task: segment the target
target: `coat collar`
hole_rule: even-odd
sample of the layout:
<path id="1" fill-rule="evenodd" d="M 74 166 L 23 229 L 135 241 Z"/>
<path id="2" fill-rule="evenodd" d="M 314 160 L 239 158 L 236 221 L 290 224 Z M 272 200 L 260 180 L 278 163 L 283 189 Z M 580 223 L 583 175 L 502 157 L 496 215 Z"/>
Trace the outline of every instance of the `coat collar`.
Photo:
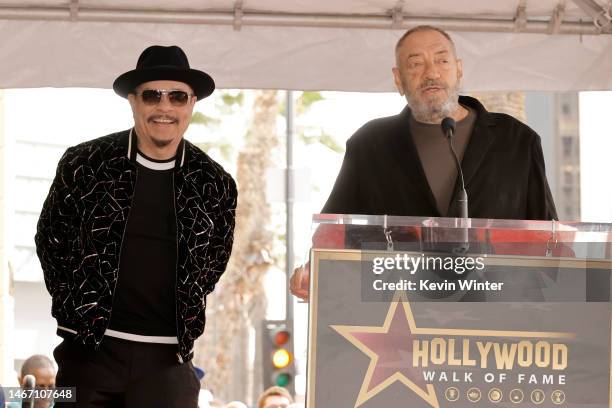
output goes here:
<path id="1" fill-rule="evenodd" d="M 134 164 L 136 164 L 137 150 L 137 137 L 134 127 L 129 132 L 127 140 L 127 158 Z M 182 138 L 177 148 L 177 154 L 175 160 L 175 170 L 183 167 L 185 161 L 186 151 L 186 141 Z"/>
<path id="2" fill-rule="evenodd" d="M 400 163 L 401 173 L 404 178 L 402 182 L 408 183 L 418 190 L 422 196 L 426 198 L 430 206 L 431 215 L 438 216 L 442 216 L 437 209 L 436 201 L 430 186 L 427 180 L 425 172 L 410 130 L 410 118 L 411 110 L 407 105 L 399 115 L 398 129 L 392 133 L 396 135 L 393 140 L 398 144 L 392 148 L 393 155 L 396 155 L 396 162 Z"/>
<path id="3" fill-rule="evenodd" d="M 495 126 L 495 120 L 478 100 L 474 98 L 466 96 L 461 96 L 458 103 L 471 108 L 476 112 L 477 117 L 475 122 L 473 131 L 465 151 L 461 164 L 464 175 L 464 179 L 466 188 L 482 163 L 482 162 L 495 138 L 495 133 L 492 128 Z"/>

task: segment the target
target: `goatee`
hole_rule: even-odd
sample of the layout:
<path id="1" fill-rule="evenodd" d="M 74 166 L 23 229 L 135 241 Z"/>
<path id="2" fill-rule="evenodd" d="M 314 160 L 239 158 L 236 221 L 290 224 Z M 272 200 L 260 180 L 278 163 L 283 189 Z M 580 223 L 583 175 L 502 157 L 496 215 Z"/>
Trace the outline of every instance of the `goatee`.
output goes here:
<path id="1" fill-rule="evenodd" d="M 156 147 L 161 148 L 165 147 L 172 143 L 172 140 L 160 140 L 153 138 L 151 140 Z"/>

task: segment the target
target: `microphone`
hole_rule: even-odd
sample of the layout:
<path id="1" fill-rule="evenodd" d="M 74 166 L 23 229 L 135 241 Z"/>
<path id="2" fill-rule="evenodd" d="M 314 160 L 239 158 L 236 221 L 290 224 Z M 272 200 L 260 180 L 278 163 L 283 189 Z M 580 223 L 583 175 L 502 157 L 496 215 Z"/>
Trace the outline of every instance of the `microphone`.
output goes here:
<path id="1" fill-rule="evenodd" d="M 465 188 L 464 177 L 461 166 L 453 145 L 453 138 L 455 133 L 456 123 L 454 119 L 450 117 L 445 117 L 441 123 L 441 127 L 445 136 L 448 141 L 450 149 L 456 165 L 461 184 L 461 189 L 458 194 L 458 198 L 460 214 L 460 218 L 464 219 L 468 219 L 468 199 L 467 192 Z M 465 253 L 469 248 L 468 229 L 467 231 L 468 226 L 462 224 L 462 242 L 459 248 L 455 249 L 457 253 Z"/>
<path id="2" fill-rule="evenodd" d="M 449 143 L 450 149 L 456 164 L 457 170 L 460 177 L 461 187 L 459 194 L 458 200 L 460 207 L 460 218 L 468 218 L 468 200 L 467 193 L 465 188 L 463 172 L 457 155 L 454 149 L 453 142 L 453 137 L 455 132 L 456 124 L 455 120 L 449 117 L 445 117 L 442 121 L 441 124 L 442 129 Z"/>
<path id="3" fill-rule="evenodd" d="M 24 376 L 23 383 L 23 387 L 26 391 L 30 390 L 34 390 L 36 386 L 36 379 L 34 375 L 29 374 Z M 22 400 L 22 408 L 34 408 L 35 400 L 34 393 L 32 393 L 30 398 L 25 399 L 27 400 Z"/>

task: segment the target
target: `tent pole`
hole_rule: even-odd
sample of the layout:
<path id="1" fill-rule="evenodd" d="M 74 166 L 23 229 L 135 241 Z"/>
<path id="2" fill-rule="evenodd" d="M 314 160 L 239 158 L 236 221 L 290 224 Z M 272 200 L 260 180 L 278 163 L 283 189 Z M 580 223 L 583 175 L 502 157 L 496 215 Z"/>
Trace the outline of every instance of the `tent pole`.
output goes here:
<path id="1" fill-rule="evenodd" d="M 395 19 L 390 15 L 346 15 L 304 14 L 247 12 L 240 8 L 240 27 L 247 26 L 325 27 L 336 28 L 391 29 L 403 30 L 421 24 L 435 25 L 450 31 L 503 32 L 549 33 L 551 21 L 541 20 L 527 20 L 517 28 L 515 17 L 492 19 L 410 16 L 403 13 L 401 22 L 396 12 Z M 12 7 L 0 6 L 0 20 L 44 20 L 90 22 L 108 22 L 188 24 L 203 24 L 236 26 L 236 10 L 201 12 L 190 10 L 118 9 L 88 8 L 76 2 L 71 2 L 71 7 Z M 558 34 L 580 34 L 585 35 L 612 34 L 611 24 L 606 19 L 607 12 L 602 14 L 600 9 L 599 20 L 602 26 L 600 29 L 591 22 L 563 21 L 558 28 Z M 588 5 L 593 0 L 574 0 L 574 2 Z M 585 11 L 593 8 L 585 6 Z"/>
<path id="2" fill-rule="evenodd" d="M 285 290 L 286 296 L 286 320 L 290 322 L 293 321 L 293 297 L 289 290 L 289 281 L 293 271 L 294 265 L 294 204 L 295 200 L 294 187 L 293 149 L 294 133 L 294 108 L 293 91 L 287 89 L 286 94 L 286 107 L 285 111 L 286 119 L 286 170 L 285 174 L 286 180 L 285 192 L 286 212 L 286 274 L 287 282 Z"/>

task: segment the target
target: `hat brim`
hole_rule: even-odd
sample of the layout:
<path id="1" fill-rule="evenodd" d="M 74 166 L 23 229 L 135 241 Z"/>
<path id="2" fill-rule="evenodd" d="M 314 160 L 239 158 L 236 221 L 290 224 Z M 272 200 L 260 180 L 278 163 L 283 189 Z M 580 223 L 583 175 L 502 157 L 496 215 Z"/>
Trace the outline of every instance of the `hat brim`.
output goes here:
<path id="1" fill-rule="evenodd" d="M 136 87 L 145 82 L 160 80 L 171 80 L 186 83 L 192 88 L 198 100 L 208 97 L 215 90 L 215 84 L 212 78 L 204 72 L 193 69 L 178 69 L 174 67 L 157 67 L 146 69 L 137 69 L 129 71 L 121 75 L 114 81 L 113 86 L 114 91 L 119 95 L 127 99 L 128 93 L 133 93 Z"/>

